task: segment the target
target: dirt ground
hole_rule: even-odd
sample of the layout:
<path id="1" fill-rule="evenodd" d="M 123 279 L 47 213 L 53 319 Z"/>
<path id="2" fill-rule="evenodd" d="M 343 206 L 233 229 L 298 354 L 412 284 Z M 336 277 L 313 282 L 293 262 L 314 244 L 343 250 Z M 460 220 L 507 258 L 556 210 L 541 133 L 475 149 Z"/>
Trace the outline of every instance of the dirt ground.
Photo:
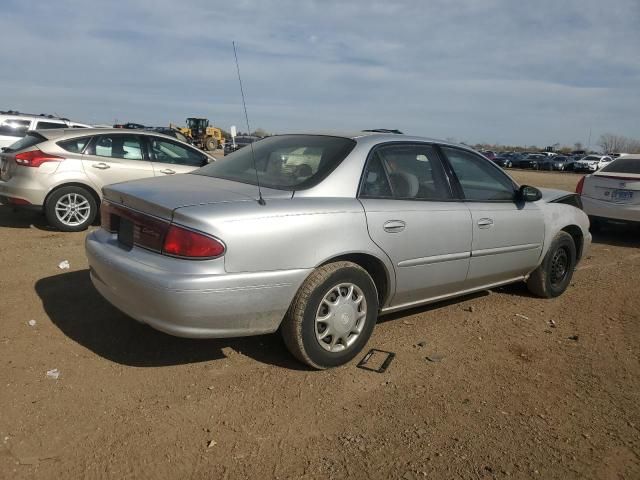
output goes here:
<path id="1" fill-rule="evenodd" d="M 278 335 L 228 340 L 195 341 L 170 337 L 133 321 L 104 301 L 91 286 L 83 246 L 84 233 L 64 234 L 48 230 L 39 215 L 12 212 L 7 206 L 0 211 L 0 478 L 116 478 L 120 479 L 309 478 L 475 479 L 480 478 L 567 478 L 640 479 L 640 236 L 637 232 L 613 228 L 595 236 L 592 250 L 579 266 L 569 290 L 557 300 L 532 298 L 520 284 L 382 318 L 368 346 L 397 353 L 386 374 L 356 369 L 356 362 L 331 371 L 308 371 L 290 357 Z M 514 172 L 519 182 L 573 190 L 579 177 L 571 173 Z M 426 361 L 426 355 L 444 355 L 440 362 Z M 47 378 L 46 371 L 58 369 L 59 379 Z M 69 260 L 70 270 L 58 269 L 62 260 Z"/>

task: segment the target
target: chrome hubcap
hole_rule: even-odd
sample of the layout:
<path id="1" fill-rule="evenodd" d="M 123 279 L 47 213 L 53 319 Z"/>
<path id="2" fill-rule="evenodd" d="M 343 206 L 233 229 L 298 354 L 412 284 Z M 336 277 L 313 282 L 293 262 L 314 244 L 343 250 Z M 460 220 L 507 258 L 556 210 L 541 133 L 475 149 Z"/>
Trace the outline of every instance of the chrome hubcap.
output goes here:
<path id="1" fill-rule="evenodd" d="M 358 286 L 350 283 L 342 283 L 333 287 L 326 293 L 317 310 L 315 326 L 316 337 L 320 345 L 329 352 L 340 352 L 351 346 L 357 339 L 361 333 L 366 321 L 366 300 L 362 291 Z"/>
<path id="2" fill-rule="evenodd" d="M 58 200 L 55 206 L 55 213 L 58 220 L 62 223 L 68 226 L 77 226 L 86 222 L 89 218 L 91 207 L 88 200 L 80 194 L 71 193 L 63 196 Z"/>

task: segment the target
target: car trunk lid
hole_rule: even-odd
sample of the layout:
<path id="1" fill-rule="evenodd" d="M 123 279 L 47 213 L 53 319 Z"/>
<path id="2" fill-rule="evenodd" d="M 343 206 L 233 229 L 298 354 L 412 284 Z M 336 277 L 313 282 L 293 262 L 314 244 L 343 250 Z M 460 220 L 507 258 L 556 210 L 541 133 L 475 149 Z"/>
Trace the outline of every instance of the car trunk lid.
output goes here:
<path id="1" fill-rule="evenodd" d="M 609 172 L 599 172 L 585 178 L 582 194 L 583 196 L 614 203 L 640 205 L 640 174 L 633 174 Z"/>
<path id="2" fill-rule="evenodd" d="M 107 186 L 103 188 L 104 199 L 137 211 L 167 220 L 171 220 L 175 210 L 182 207 L 243 201 L 248 202 L 257 202 L 258 190 L 256 186 L 197 174 L 185 174 L 173 177 L 159 177 L 120 183 Z M 293 192 L 273 189 L 262 188 L 262 195 L 266 200 L 276 198 L 291 198 Z"/>

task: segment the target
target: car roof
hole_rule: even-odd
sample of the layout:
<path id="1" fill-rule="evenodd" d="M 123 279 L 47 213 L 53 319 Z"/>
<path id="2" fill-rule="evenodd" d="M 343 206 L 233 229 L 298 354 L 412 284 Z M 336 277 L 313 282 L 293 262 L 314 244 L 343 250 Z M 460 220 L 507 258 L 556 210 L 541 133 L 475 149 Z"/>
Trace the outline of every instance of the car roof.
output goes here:
<path id="1" fill-rule="evenodd" d="M 474 151 L 472 147 L 466 145 L 429 137 L 415 136 L 403 134 L 356 131 L 304 131 L 302 132 L 293 132 L 279 135 L 314 135 L 340 137 L 373 144 L 377 143 L 396 142 L 407 142 L 436 143 L 447 146 L 452 146 Z"/>
<path id="2" fill-rule="evenodd" d="M 49 140 L 66 137 L 73 138 L 81 136 L 86 136 L 100 134 L 118 134 L 141 135 L 157 136 L 173 140 L 177 139 L 153 130 L 135 129 L 109 128 L 65 128 L 63 129 L 32 130 L 31 132 L 36 132 Z"/>

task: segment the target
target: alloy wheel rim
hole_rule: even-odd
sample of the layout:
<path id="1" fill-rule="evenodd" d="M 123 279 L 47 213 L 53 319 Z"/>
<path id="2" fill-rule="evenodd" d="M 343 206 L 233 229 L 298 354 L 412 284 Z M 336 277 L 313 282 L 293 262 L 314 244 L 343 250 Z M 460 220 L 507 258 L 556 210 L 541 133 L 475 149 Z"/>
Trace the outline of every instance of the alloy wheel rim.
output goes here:
<path id="1" fill-rule="evenodd" d="M 315 320 L 315 327 L 316 339 L 322 348 L 332 353 L 340 352 L 349 348 L 358 338 L 362 332 L 366 322 L 367 312 L 367 303 L 363 292 L 357 285 L 350 283 L 340 283 L 327 291 L 318 307 Z"/>
<path id="2" fill-rule="evenodd" d="M 60 197 L 56 203 L 55 208 L 55 213 L 58 220 L 66 226 L 77 226 L 83 224 L 89 219 L 91 208 L 89 201 L 83 195 L 75 193 L 70 193 Z"/>
<path id="3" fill-rule="evenodd" d="M 567 250 L 564 248 L 559 248 L 555 253 L 552 259 L 551 264 L 551 285 L 556 286 L 563 282 L 567 275 L 569 270 L 568 268 L 569 264 L 569 256 Z"/>

